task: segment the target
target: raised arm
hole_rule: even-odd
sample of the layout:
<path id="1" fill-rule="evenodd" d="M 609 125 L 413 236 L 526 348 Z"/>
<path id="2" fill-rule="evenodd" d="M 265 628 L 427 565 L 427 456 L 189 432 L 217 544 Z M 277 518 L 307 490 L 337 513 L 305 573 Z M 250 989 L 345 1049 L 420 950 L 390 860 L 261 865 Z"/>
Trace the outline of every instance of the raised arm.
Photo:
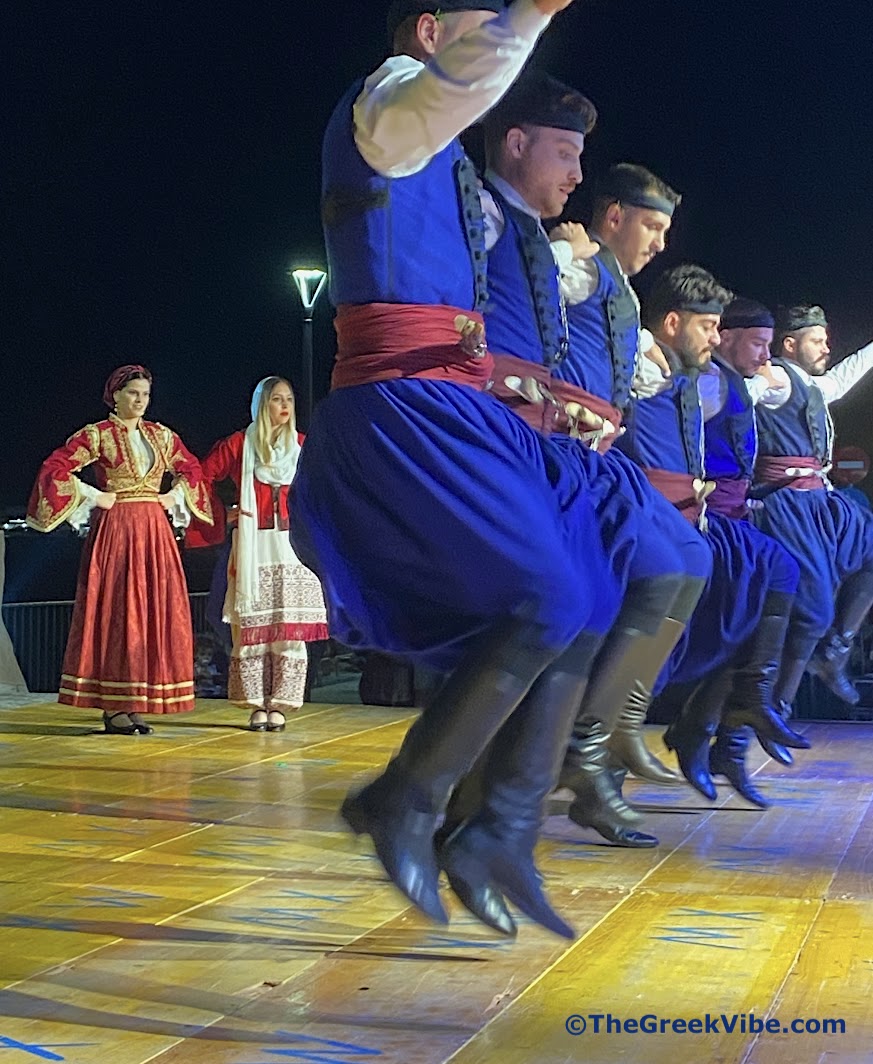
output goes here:
<path id="1" fill-rule="evenodd" d="M 514 82 L 554 13 L 568 6 L 573 0 L 516 0 L 498 16 L 458 38 L 426 64 L 408 56 L 391 56 L 366 82 L 354 106 L 355 143 L 367 163 L 385 177 L 402 177 L 418 172 L 451 141 L 493 107 Z"/>
<path id="2" fill-rule="evenodd" d="M 870 343 L 857 352 L 849 356 L 816 380 L 827 403 L 833 403 L 844 397 L 873 367 L 873 343 Z"/>

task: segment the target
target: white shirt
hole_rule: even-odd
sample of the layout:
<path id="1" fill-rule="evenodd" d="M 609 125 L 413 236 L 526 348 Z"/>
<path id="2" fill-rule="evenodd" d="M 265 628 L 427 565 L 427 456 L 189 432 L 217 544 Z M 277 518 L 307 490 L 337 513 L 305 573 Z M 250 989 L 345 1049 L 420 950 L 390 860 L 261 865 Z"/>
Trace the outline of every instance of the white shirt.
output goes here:
<path id="1" fill-rule="evenodd" d="M 729 386 L 726 376 L 715 362 L 710 362 L 700 373 L 698 380 L 698 390 L 700 397 L 705 421 L 709 420 L 721 411 L 727 400 Z M 768 389 L 768 382 L 761 376 L 756 374 L 753 378 L 743 378 L 746 388 L 754 406 L 759 402 Z M 787 382 L 787 374 L 782 373 Z M 774 395 L 777 389 L 773 389 Z"/>
<path id="2" fill-rule="evenodd" d="M 826 404 L 834 403 L 844 397 L 873 367 L 873 343 L 870 343 L 857 352 L 847 357 L 823 375 L 813 377 L 794 362 L 790 362 L 792 368 L 807 385 L 817 386 L 821 392 Z M 791 379 L 782 367 L 772 366 L 772 373 L 779 383 L 779 388 L 770 388 L 766 384 L 758 399 L 767 409 L 777 409 L 790 399 L 792 388 Z"/>
<path id="3" fill-rule="evenodd" d="M 460 134 L 494 106 L 514 82 L 550 20 L 531 0 L 516 0 L 498 16 L 458 38 L 426 64 L 406 55 L 389 57 L 367 80 L 353 107 L 355 142 L 364 160 L 381 175 L 395 179 L 417 173 Z"/>

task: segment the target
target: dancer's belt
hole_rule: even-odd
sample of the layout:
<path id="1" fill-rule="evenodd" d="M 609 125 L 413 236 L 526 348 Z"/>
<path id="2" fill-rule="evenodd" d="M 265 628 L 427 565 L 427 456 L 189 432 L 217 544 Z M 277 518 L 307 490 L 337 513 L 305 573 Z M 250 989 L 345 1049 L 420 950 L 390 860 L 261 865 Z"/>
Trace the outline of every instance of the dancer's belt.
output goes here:
<path id="1" fill-rule="evenodd" d="M 702 529 L 706 527 L 705 511 L 707 499 L 714 489 L 715 485 L 713 481 L 705 481 L 687 474 L 651 467 L 643 467 L 643 471 L 652 486 L 674 505 L 689 522 Z"/>
<path id="2" fill-rule="evenodd" d="M 749 511 L 758 507 L 754 501 L 749 499 L 748 495 L 751 484 L 751 478 L 740 475 L 718 477 L 711 493 L 707 499 L 707 506 L 715 512 L 733 519 L 741 519 L 749 516 Z"/>
<path id="3" fill-rule="evenodd" d="M 485 345 L 483 317 L 475 312 L 447 306 L 375 303 L 363 305 L 343 305 L 338 308 L 335 324 L 338 341 L 337 359 L 332 376 L 332 389 L 400 378 L 416 377 L 455 382 L 483 390 L 491 375 L 492 361 Z"/>
<path id="4" fill-rule="evenodd" d="M 762 499 L 776 491 L 786 487 L 795 490 L 825 490 L 828 486 L 827 473 L 831 466 L 825 467 L 819 459 L 808 456 L 765 456 L 758 459 L 755 469 L 755 486 L 751 489 L 750 496 L 755 499 Z"/>
<path id="5" fill-rule="evenodd" d="M 159 498 L 159 492 L 155 491 L 132 490 L 116 492 L 115 504 L 122 503 L 156 502 Z"/>
<path id="6" fill-rule="evenodd" d="M 493 372 L 488 388 L 495 396 L 508 405 L 535 429 L 546 434 L 560 433 L 584 440 L 590 448 L 602 452 L 607 451 L 621 430 L 622 415 L 620 410 L 601 398 L 577 386 L 552 376 L 548 367 L 506 354 L 495 354 Z"/>

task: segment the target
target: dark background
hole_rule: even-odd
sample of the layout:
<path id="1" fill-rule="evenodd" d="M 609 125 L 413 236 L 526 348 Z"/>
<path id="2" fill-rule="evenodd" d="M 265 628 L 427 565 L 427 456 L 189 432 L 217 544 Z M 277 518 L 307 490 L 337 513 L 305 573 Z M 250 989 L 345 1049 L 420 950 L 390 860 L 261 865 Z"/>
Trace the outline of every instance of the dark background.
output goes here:
<path id="1" fill-rule="evenodd" d="M 104 415 L 100 397 L 105 376 L 118 363 L 142 361 L 156 373 L 152 416 L 175 427 L 196 453 L 246 422 L 251 387 L 265 374 L 280 371 L 299 383 L 301 310 L 286 270 L 293 265 L 323 264 L 318 212 L 320 135 L 335 101 L 352 78 L 375 67 L 384 53 L 383 3 L 206 2 L 70 4 L 13 1 L 0 14 L 5 98 L 0 225 L 3 246 L 0 405 L 3 430 L 0 507 L 21 514 L 40 460 L 73 430 Z M 871 231 L 873 227 L 870 36 L 865 4 L 816 5 L 776 0 L 717 4 L 710 0 L 579 0 L 547 33 L 538 60 L 594 99 L 602 115 L 584 159 L 589 174 L 618 160 L 642 162 L 685 194 L 670 248 L 652 268 L 697 259 L 737 291 L 771 303 L 813 301 L 828 307 L 836 355 L 856 349 L 873 333 Z M 872 380 L 838 408 L 842 442 L 871 447 Z M 333 352 L 330 309 L 324 298 L 316 319 L 316 391 L 324 394 Z"/>

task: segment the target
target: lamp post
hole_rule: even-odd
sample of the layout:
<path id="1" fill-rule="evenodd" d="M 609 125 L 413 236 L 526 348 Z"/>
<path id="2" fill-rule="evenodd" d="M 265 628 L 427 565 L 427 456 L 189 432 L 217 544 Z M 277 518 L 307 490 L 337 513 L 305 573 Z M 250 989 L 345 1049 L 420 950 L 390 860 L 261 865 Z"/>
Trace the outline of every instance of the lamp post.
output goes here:
<path id="1" fill-rule="evenodd" d="M 315 304 L 323 289 L 327 278 L 326 271 L 314 268 L 299 268 L 292 271 L 292 277 L 297 287 L 304 311 L 302 356 L 303 370 L 302 382 L 303 390 L 303 408 L 306 432 L 310 429 L 314 402 L 313 389 L 313 315 Z"/>

